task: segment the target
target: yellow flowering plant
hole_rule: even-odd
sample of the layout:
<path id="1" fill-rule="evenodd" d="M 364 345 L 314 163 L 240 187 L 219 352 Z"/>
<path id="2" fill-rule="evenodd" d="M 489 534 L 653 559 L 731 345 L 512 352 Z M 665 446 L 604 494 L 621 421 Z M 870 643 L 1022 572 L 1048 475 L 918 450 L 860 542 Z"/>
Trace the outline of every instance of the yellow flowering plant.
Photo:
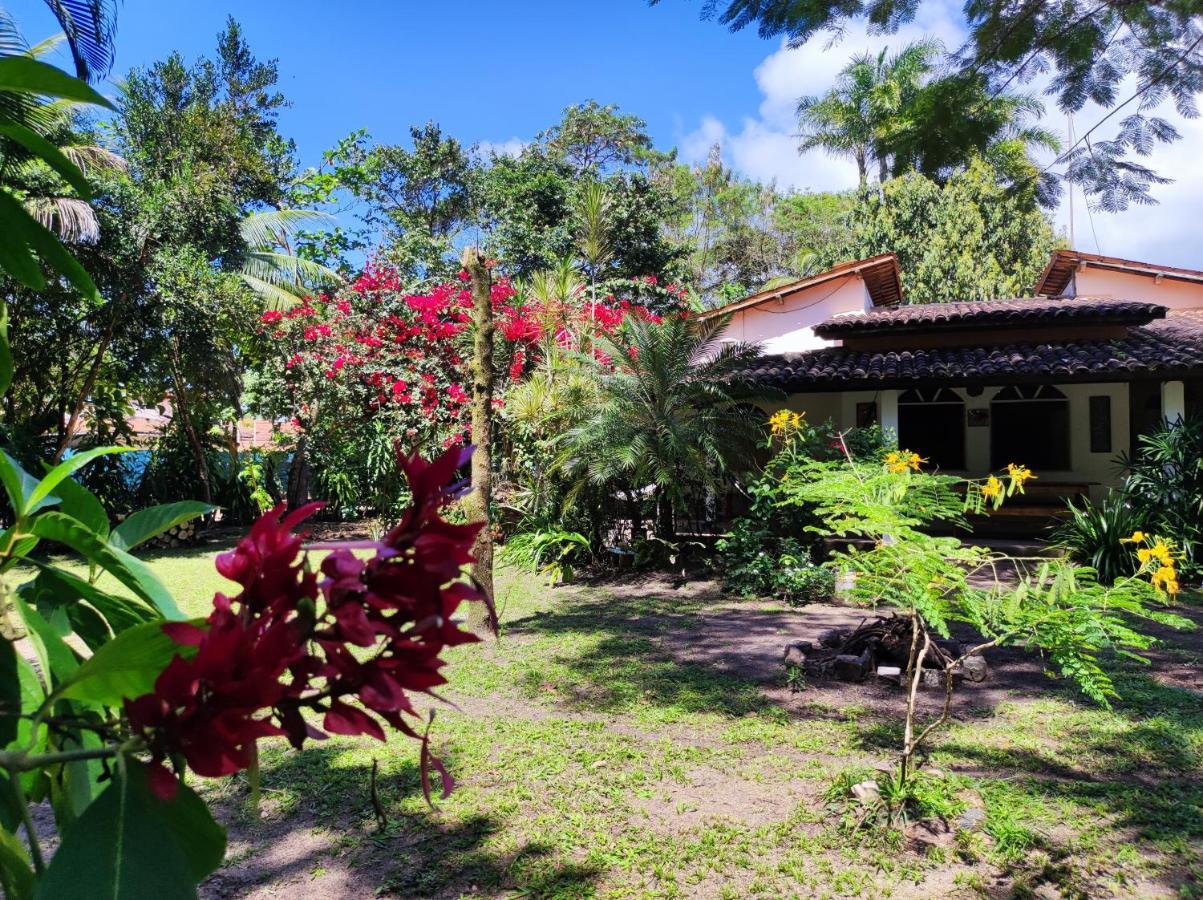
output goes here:
<path id="1" fill-rule="evenodd" d="M 818 521 L 807 528 L 826 542 L 848 548 L 831 553 L 827 566 L 852 577 L 847 596 L 852 602 L 869 607 L 890 607 L 912 621 L 911 649 L 903 680 L 907 698 L 898 780 L 905 784 L 912 773 L 919 747 L 950 718 L 954 675 L 969 657 L 1008 643 L 1042 651 L 1049 662 L 1093 700 L 1106 705 L 1117 691 L 1099 656 L 1110 651 L 1133 655 L 1154 645 L 1154 638 L 1138 629 L 1143 620 L 1179 629 L 1193 627 L 1191 621 L 1162 609 L 1178 588 L 1173 545 L 1142 534 L 1132 536 L 1143 565 L 1140 574 L 1101 584 L 1094 571 L 1063 558 L 1020 558 L 966 543 L 956 535 L 932 535 L 932 526 L 940 522 L 961 532 L 969 528 L 965 516 L 1020 492 L 1035 475 L 1018 463 L 980 481 L 913 469 L 908 452 L 900 451 L 869 462 L 848 455 L 841 461 L 812 461 L 799 467 L 799 477 L 782 486 L 783 502 L 794 504 Z M 924 722 L 918 709 L 917 698 L 924 668 L 940 671 L 946 691 L 941 711 Z M 977 636 L 957 658 L 936 651 L 936 639 L 951 637 L 951 623 L 960 623 Z M 1019 575 L 1017 585 L 989 577 L 1000 569 L 1013 569 Z"/>

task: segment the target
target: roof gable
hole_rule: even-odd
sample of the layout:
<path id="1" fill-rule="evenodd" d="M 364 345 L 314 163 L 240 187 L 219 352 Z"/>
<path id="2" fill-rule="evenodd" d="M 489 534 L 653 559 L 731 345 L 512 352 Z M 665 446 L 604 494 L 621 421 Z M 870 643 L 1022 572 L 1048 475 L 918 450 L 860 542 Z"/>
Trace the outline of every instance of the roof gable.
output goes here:
<path id="1" fill-rule="evenodd" d="M 753 294 L 741 300 L 699 314 L 698 318 L 705 319 L 740 311 L 783 299 L 792 295 L 832 281 L 854 275 L 862 277 L 871 300 L 876 307 L 890 306 L 899 303 L 902 297 L 901 275 L 897 257 L 892 253 L 885 253 L 870 258 L 842 263 L 828 270 L 778 287 Z"/>
<path id="2" fill-rule="evenodd" d="M 1115 257 L 1111 257 L 1071 250 L 1057 250 L 1052 253 L 1049 262 L 1034 288 L 1034 294 L 1049 297 L 1059 296 L 1064 292 L 1078 267 L 1084 266 L 1137 275 L 1203 284 L 1203 271 L 1161 265 Z"/>

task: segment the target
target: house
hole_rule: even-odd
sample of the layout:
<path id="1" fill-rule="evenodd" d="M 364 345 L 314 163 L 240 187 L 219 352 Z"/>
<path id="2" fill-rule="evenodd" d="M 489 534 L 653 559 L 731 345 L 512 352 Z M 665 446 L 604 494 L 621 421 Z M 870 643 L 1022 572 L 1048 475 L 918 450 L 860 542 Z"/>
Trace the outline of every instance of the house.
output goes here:
<path id="1" fill-rule="evenodd" d="M 1164 420 L 1203 410 L 1203 272 L 1068 251 L 1056 251 L 1029 298 L 904 306 L 896 259 L 891 254 L 854 262 L 704 314 L 733 316 L 723 339 L 759 341 L 767 350 L 748 373 L 757 381 L 786 392 L 785 408 L 804 412 L 811 421 L 831 420 L 842 428 L 877 423 L 896 432 L 900 443 L 946 471 L 978 478 L 1015 461 L 1038 472 L 1040 493 L 1058 502 L 1061 495 L 1088 494 L 1097 500 L 1118 479 L 1115 457 L 1131 450 L 1138 435 Z"/>

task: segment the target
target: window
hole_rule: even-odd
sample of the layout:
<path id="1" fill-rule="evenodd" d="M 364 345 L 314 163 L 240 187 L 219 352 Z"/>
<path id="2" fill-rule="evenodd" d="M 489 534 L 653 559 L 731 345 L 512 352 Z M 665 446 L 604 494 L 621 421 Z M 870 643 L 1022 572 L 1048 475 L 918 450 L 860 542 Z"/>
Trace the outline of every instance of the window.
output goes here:
<path id="1" fill-rule="evenodd" d="M 1089 397 L 1089 417 L 1090 453 L 1112 453 L 1112 431 L 1111 398 L 1105 395 L 1098 395 Z"/>
<path id="2" fill-rule="evenodd" d="M 1048 385 L 1009 387 L 1000 390 L 991 403 L 991 467 L 999 470 L 1012 462 L 1038 470 L 1065 471 L 1071 469 L 1069 400 L 1059 389 Z"/>
<path id="3" fill-rule="evenodd" d="M 949 389 L 937 388 L 924 390 L 909 390 L 900 395 L 898 403 L 899 446 L 917 453 L 940 469 L 964 470 L 965 466 L 965 404 L 959 395 Z"/>

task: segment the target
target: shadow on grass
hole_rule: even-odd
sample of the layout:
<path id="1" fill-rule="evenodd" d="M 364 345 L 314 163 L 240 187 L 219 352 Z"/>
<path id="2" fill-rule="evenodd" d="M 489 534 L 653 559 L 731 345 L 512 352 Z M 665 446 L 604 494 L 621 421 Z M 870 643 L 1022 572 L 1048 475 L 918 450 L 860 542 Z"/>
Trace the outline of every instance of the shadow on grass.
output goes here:
<path id="1" fill-rule="evenodd" d="M 297 752 L 284 751 L 264 762 L 261 777 L 269 817 L 263 821 L 245 813 L 245 791 L 224 806 L 232 842 L 245 843 L 251 850 L 232 859 L 204 885 L 202 896 L 236 897 L 264 887 L 283 896 L 338 866 L 346 876 L 329 897 L 455 897 L 478 892 L 514 892 L 525 897 L 591 897 L 600 869 L 565 860 L 557 849 L 541 842 L 496 842 L 507 849 L 496 850 L 486 845 L 508 826 L 491 815 L 468 810 L 457 816 L 452 801 L 440 809 L 413 802 L 421 796 L 420 772 L 413 761 L 392 762 L 385 747 L 355 755 L 348 764 L 347 746 L 328 745 Z M 371 799 L 371 755 L 378 755 L 383 763 L 377 779 L 378 798 L 387 820 L 382 829 L 376 820 Z M 330 889 L 310 883 L 313 897 Z"/>
<path id="2" fill-rule="evenodd" d="M 696 615 L 701 606 L 687 601 L 674 611 L 665 612 L 661 600 L 619 601 L 609 598 L 588 600 L 549 612 L 541 612 L 506 624 L 505 635 L 564 638 L 563 649 L 555 653 L 554 664 L 566 668 L 573 683 L 571 704 L 580 704 L 593 711 L 613 713 L 629 710 L 640 704 L 686 713 L 716 713 L 736 717 L 767 711 L 777 705 L 764 696 L 757 682 L 712 665 L 681 660 L 664 643 L 683 640 L 680 635 L 702 622 Z M 531 693 L 537 691 L 544 676 L 536 664 L 523 673 L 524 687 Z M 584 637 L 589 643 L 574 653 L 570 636 Z"/>

